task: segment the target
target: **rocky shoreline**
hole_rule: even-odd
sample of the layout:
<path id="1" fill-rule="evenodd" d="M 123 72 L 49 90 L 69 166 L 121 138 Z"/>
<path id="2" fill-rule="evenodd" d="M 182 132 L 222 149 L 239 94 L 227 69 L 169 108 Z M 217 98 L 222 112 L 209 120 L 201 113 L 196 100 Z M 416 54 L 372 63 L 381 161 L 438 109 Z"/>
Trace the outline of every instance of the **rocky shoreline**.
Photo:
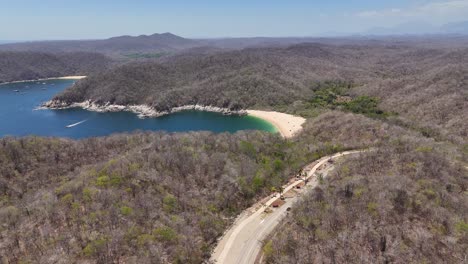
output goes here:
<path id="1" fill-rule="evenodd" d="M 78 103 L 68 103 L 57 100 L 52 100 L 42 104 L 38 109 L 57 109 L 80 108 L 90 111 L 99 112 L 113 112 L 128 111 L 137 114 L 139 118 L 159 117 L 173 113 L 189 110 L 193 110 L 211 112 L 221 113 L 225 115 L 247 115 L 247 111 L 243 110 L 236 111 L 225 108 L 216 107 L 214 106 L 192 105 L 188 105 L 177 107 L 175 107 L 168 111 L 158 111 L 148 105 L 131 105 L 127 106 L 123 105 L 118 105 L 107 103 L 103 105 L 90 101 L 90 100 Z"/>

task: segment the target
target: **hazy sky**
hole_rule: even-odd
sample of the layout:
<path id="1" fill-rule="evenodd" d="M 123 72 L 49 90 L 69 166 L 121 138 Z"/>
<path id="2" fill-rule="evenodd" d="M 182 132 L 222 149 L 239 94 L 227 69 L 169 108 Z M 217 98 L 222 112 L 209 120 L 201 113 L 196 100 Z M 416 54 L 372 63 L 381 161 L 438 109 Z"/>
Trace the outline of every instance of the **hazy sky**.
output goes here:
<path id="1" fill-rule="evenodd" d="M 193 0 L 189 1 L 175 0 L 164 1 L 150 0 L 0 0 L 0 40 L 72 39 L 95 38 L 102 38 L 120 35 L 129 35 L 150 34 L 158 32 L 170 32 L 186 37 L 290 36 L 314 36 L 331 32 L 348 33 L 361 32 L 374 27 L 391 26 L 407 22 L 423 22 L 437 25 L 468 19 L 468 0 L 325 0 L 230 0 Z"/>

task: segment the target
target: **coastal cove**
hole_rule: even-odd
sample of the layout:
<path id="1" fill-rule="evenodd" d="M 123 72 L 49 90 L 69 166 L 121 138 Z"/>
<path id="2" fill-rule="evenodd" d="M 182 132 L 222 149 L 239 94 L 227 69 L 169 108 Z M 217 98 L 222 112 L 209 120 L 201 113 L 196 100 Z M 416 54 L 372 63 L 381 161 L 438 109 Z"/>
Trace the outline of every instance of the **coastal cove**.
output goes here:
<path id="1" fill-rule="evenodd" d="M 123 109 L 113 109 L 116 111 L 89 111 L 80 107 L 76 107 L 64 109 L 37 109 L 41 104 L 48 101 L 55 95 L 73 84 L 77 80 L 70 78 L 62 78 L 10 83 L 0 85 L 0 137 L 9 136 L 23 136 L 32 135 L 65 137 L 78 139 L 82 138 L 108 135 L 114 133 L 129 132 L 140 130 L 176 132 L 194 131 L 233 132 L 241 130 L 261 130 L 273 133 L 280 132 L 283 136 L 287 136 L 272 122 L 267 121 L 259 116 L 239 114 L 227 115 L 222 113 L 223 109 L 211 109 L 192 106 L 183 107 L 172 113 L 154 118 L 140 118 L 132 111 L 127 111 Z"/>

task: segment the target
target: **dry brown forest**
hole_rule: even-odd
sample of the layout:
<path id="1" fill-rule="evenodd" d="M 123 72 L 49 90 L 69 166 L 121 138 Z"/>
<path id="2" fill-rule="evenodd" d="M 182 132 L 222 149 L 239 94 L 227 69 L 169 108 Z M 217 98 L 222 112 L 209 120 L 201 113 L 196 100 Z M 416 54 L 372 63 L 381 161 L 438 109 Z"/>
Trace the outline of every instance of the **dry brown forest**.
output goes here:
<path id="1" fill-rule="evenodd" d="M 304 129 L 297 137 L 289 140 L 265 132 L 245 131 L 232 134 L 139 132 L 80 140 L 34 137 L 0 139 L 0 256 L 3 263 L 202 263 L 208 259 L 217 239 L 241 211 L 282 184 L 304 165 L 322 156 L 343 150 L 373 147 L 377 150 L 341 161 L 336 168 L 313 192 L 298 203 L 276 231 L 264 242 L 263 251 L 267 263 L 464 263 L 468 249 L 468 135 L 468 49 L 455 41 L 436 40 L 433 44 L 406 40 L 300 44 L 286 47 L 262 47 L 204 53 L 188 52 L 164 58 L 121 64 L 102 56 L 89 65 L 76 65 L 63 75 L 90 71 L 91 75 L 55 98 L 69 103 L 91 99 L 98 103 L 147 104 L 159 110 L 194 103 L 237 109 L 251 108 L 276 110 L 308 117 Z M 54 60 L 61 65 L 64 55 L 30 53 L 18 67 L 25 70 L 36 56 Z M 0 66 L 0 75 L 3 81 L 17 78 Z M 12 65 L 5 58 L 0 52 L 0 65 Z M 22 52 L 13 52 L 8 56 L 21 56 Z"/>

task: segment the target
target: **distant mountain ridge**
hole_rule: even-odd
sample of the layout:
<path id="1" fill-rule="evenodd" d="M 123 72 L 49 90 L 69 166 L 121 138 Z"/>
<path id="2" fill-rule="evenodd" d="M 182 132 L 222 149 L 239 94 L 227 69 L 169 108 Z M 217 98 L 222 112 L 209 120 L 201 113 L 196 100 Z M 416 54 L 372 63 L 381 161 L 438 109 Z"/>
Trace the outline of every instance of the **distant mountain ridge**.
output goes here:
<path id="1" fill-rule="evenodd" d="M 463 22 L 452 23 L 439 27 L 424 23 L 410 22 L 393 27 L 387 28 L 375 28 L 363 33 L 357 34 L 347 38 L 337 38 L 338 32 L 334 38 L 332 33 L 329 37 L 251 37 L 200 39 L 191 39 L 182 37 L 168 32 L 158 34 L 133 36 L 127 35 L 112 37 L 107 39 L 85 40 L 63 40 L 41 41 L 19 42 L 14 43 L 10 41 L 7 43 L 0 41 L 0 51 L 33 52 L 58 53 L 71 52 L 84 52 L 101 53 L 112 57 L 123 58 L 156 58 L 170 54 L 174 54 L 192 52 L 196 53 L 202 51 L 205 53 L 216 52 L 220 50 L 238 50 L 251 47 L 271 47 L 286 46 L 304 43 L 350 44 L 359 43 L 359 38 L 364 37 L 380 37 L 400 35 L 453 34 L 464 34 L 468 35 L 468 21 Z"/>
<path id="2" fill-rule="evenodd" d="M 408 22 L 404 23 L 391 27 L 376 27 L 369 30 L 361 34 L 364 35 L 377 35 L 381 36 L 390 35 L 412 35 L 435 34 L 455 34 L 468 35 L 468 21 L 462 21 L 458 22 L 448 23 L 441 26 L 436 26 L 428 23 L 420 22 Z"/>
<path id="3" fill-rule="evenodd" d="M 12 43 L 0 45 L 0 51 L 32 51 L 51 52 L 55 53 L 62 52 L 95 52 L 109 54 L 125 54 L 135 52 L 168 52 L 181 50 L 201 46 L 198 41 L 184 38 L 170 33 L 134 36 L 120 36 L 102 40 L 86 40 L 56 41 L 40 41 L 34 42 Z"/>
<path id="4" fill-rule="evenodd" d="M 102 43 L 109 46 L 113 45 L 118 46 L 120 45 L 121 49 L 126 49 L 128 44 L 128 46 L 132 45 L 133 48 L 146 48 L 150 50 L 154 48 L 169 49 L 169 50 L 174 49 L 189 48 L 194 47 L 200 45 L 197 41 L 189 39 L 184 38 L 170 33 L 164 33 L 160 34 L 156 33 L 151 35 L 129 36 L 129 35 L 114 37 L 104 40 Z"/>

